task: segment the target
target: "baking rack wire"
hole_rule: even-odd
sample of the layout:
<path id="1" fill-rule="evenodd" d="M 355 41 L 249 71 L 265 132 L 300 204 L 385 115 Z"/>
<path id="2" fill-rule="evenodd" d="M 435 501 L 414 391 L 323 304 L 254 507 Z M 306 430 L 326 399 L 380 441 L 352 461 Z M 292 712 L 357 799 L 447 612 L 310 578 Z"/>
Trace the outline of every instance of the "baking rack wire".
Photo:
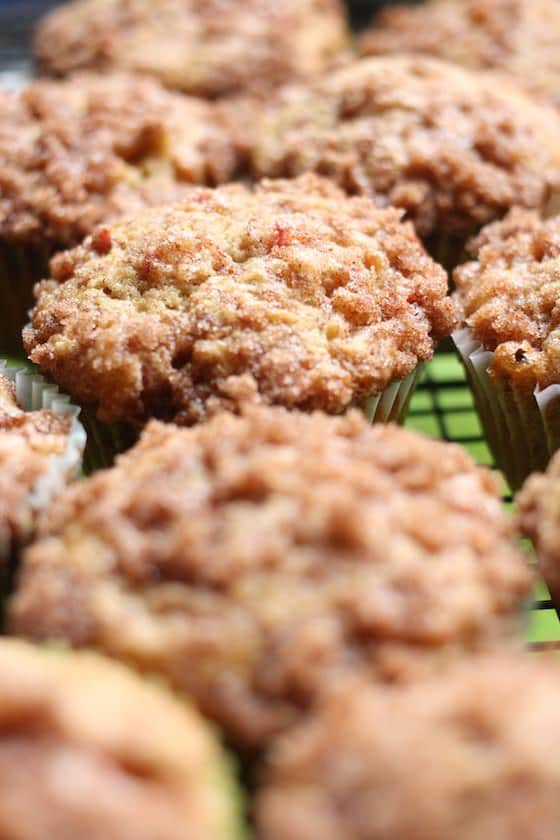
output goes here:
<path id="1" fill-rule="evenodd" d="M 421 382 L 413 398 L 406 426 L 437 438 L 462 445 L 477 462 L 496 469 L 484 438 L 463 369 L 453 352 L 445 351 L 437 354 L 427 366 Z M 543 583 L 536 587 L 535 598 L 531 606 L 528 633 L 528 643 L 531 648 L 538 651 L 551 649 L 560 650 L 560 622 Z M 500 474 L 505 505 L 511 509 L 513 502 L 509 489 Z"/>

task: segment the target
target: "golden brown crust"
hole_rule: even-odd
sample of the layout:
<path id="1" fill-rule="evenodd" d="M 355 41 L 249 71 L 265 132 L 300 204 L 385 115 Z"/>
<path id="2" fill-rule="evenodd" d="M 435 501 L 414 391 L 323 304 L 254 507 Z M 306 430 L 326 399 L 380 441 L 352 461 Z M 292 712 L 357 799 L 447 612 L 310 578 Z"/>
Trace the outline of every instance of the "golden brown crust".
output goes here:
<path id="1" fill-rule="evenodd" d="M 381 680 L 405 679 L 437 660 L 511 639 L 519 607 L 532 585 L 525 561 L 511 540 L 512 527 L 503 512 L 494 478 L 458 447 L 436 442 L 394 426 L 370 426 L 358 411 L 341 418 L 253 406 L 240 417 L 225 413 L 190 430 L 152 422 L 135 448 L 118 460 L 117 466 L 66 492 L 42 523 L 41 539 L 27 552 L 20 587 L 11 611 L 12 630 L 35 639 L 65 639 L 77 646 L 97 646 L 144 669 L 162 672 L 176 687 L 194 697 L 204 712 L 220 723 L 232 739 L 245 746 L 257 745 L 300 715 L 328 682 L 356 669 Z"/>
<path id="2" fill-rule="evenodd" d="M 419 53 L 447 60 L 475 70 L 494 69 L 509 75 L 530 92 L 555 105 L 560 105 L 560 58 L 557 47 L 560 34 L 560 7 L 555 0 L 432 0 L 419 6 L 405 5 L 384 9 L 360 39 L 360 49 L 363 55 L 379 55 L 397 53 Z"/>
<path id="3" fill-rule="evenodd" d="M 556 603 L 560 605 L 560 453 L 552 458 L 546 473 L 533 475 L 527 480 L 518 497 L 517 524 L 522 534 L 532 540 L 536 548 L 540 570 Z"/>
<path id="4" fill-rule="evenodd" d="M 494 354 L 491 370 L 497 378 L 532 392 L 537 385 L 542 387 L 560 383 L 560 309 L 557 304 L 560 297 L 560 216 L 543 221 L 536 213 L 514 208 L 504 220 L 484 228 L 476 240 L 471 243 L 470 249 L 475 259 L 455 269 L 454 278 L 466 323 L 472 329 L 474 338 Z"/>
<path id="5" fill-rule="evenodd" d="M 14 385 L 0 373 L 0 557 L 4 556 L 11 546 L 28 537 L 37 513 L 32 507 L 30 497 L 38 482 L 46 473 L 53 458 L 64 453 L 68 444 L 71 423 L 70 418 L 47 411 L 24 412 L 16 403 Z"/>
<path id="6" fill-rule="evenodd" d="M 556 757 L 560 742 L 560 673 L 556 660 L 542 661 L 525 654 L 514 657 L 500 654 L 467 661 L 439 676 L 405 688 L 382 690 L 363 685 L 342 686 L 320 713 L 278 742 L 270 757 L 264 787 L 257 801 L 258 836 L 265 840 L 437 840 L 487 838 L 494 840 L 555 840 L 560 819 L 560 768 Z"/>
<path id="7" fill-rule="evenodd" d="M 51 12 L 39 27 L 35 43 L 37 56 L 43 70 L 54 75 L 65 75 L 80 68 L 109 69 L 125 69 L 155 75 L 166 85 L 205 97 L 215 97 L 253 91 L 264 91 L 292 79 L 306 79 L 321 72 L 348 47 L 349 35 L 343 4 L 338 0 L 220 0 L 109 0 L 80 0 Z"/>
<path id="8" fill-rule="evenodd" d="M 39 286 L 38 301 L 24 339 L 31 358 L 82 402 L 98 404 L 100 419 L 141 422 L 153 416 L 191 425 L 218 408 L 233 408 L 242 400 L 259 398 L 268 403 L 337 413 L 412 372 L 420 361 L 431 357 L 439 340 L 453 329 L 455 316 L 444 271 L 428 257 L 409 225 L 402 224 L 397 210 L 378 210 L 367 199 L 349 199 L 329 182 L 308 175 L 294 182 L 262 182 L 252 193 L 240 185 L 196 191 L 179 206 L 140 214 L 110 226 L 100 247 L 95 235 L 74 251 L 57 257 L 52 264 L 54 279 Z"/>
<path id="9" fill-rule="evenodd" d="M 134 209 L 179 199 L 188 192 L 189 183 L 217 184 L 230 179 L 238 163 L 231 130 L 226 117 L 217 106 L 166 91 L 154 80 L 120 74 L 103 76 L 83 75 L 64 82 L 34 81 L 20 93 L 0 92 L 0 239 L 9 243 L 68 247 L 77 243 L 98 224 Z"/>
<path id="10" fill-rule="evenodd" d="M 145 682 L 120 665 L 94 655 L 42 650 L 17 640 L 0 640 L 0 832 L 3 838 L 75 840 L 79 837 L 95 840 L 231 840 L 235 835 L 235 807 L 230 801 L 227 776 L 218 744 L 196 713 L 164 691 Z"/>
<path id="11" fill-rule="evenodd" d="M 404 208 L 421 236 L 444 232 L 462 237 L 474 232 L 483 224 L 503 215 L 513 205 L 544 207 L 558 188 L 560 117 L 551 107 L 535 104 L 509 84 L 421 56 L 364 59 L 327 76 L 310 88 L 294 87 L 284 89 L 257 120 L 254 130 L 253 167 L 257 175 L 290 176 L 311 170 L 330 177 L 349 193 L 370 195 L 379 202 Z"/>

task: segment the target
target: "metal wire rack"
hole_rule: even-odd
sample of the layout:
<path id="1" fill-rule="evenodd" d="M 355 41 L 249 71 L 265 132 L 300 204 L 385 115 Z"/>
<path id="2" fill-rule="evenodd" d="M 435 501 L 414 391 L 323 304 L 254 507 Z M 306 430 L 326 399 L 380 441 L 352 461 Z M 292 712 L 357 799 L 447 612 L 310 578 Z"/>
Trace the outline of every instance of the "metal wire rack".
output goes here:
<path id="1" fill-rule="evenodd" d="M 452 352 L 440 352 L 427 366 L 421 383 L 412 401 L 406 425 L 431 436 L 463 445 L 477 462 L 495 469 L 491 454 L 485 442 L 461 364 Z M 528 642 L 533 649 L 540 650 L 551 648 L 560 649 L 560 621 L 551 603 L 544 583 L 536 587 L 535 598 L 531 608 Z M 510 509 L 514 503 L 504 479 L 499 475 L 503 488 L 504 502 Z"/>
<path id="2" fill-rule="evenodd" d="M 473 405 L 472 399 L 461 365 L 452 352 L 440 352 L 427 367 L 422 381 L 412 401 L 407 425 L 431 436 L 463 445 L 478 462 L 493 467 L 492 459 L 483 437 Z M 28 48 L 30 37 L 34 24 L 41 14 L 62 0 L 0 0 L 0 83 L 16 87 L 31 73 L 31 63 Z M 532 607 L 528 643 L 535 649 L 560 648 L 560 622 L 553 608 L 544 585 L 538 585 Z M 347 0 L 354 26 L 358 27 L 368 20 L 376 9 L 387 4 L 382 0 Z M 504 483 L 504 500 L 507 505 L 512 506 L 511 495 Z"/>

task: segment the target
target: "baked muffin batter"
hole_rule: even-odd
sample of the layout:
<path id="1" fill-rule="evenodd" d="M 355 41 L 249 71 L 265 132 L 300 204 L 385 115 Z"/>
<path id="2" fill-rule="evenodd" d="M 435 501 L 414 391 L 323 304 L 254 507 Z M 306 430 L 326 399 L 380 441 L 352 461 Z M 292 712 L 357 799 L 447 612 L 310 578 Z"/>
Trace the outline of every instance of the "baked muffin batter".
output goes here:
<path id="1" fill-rule="evenodd" d="M 492 69 L 509 76 L 531 93 L 556 106 L 560 105 L 560 59 L 557 46 L 560 33 L 560 9 L 556 0 L 431 0 L 418 6 L 408 5 L 396 5 L 383 9 L 376 18 L 371 28 L 361 36 L 360 51 L 367 56 L 394 53 L 420 53 L 454 62 L 474 70 Z"/>
<path id="2" fill-rule="evenodd" d="M 475 259 L 458 268 L 453 274 L 465 320 L 476 340 L 493 353 L 491 371 L 496 378 L 530 393 L 538 386 L 543 388 L 555 383 L 560 384 L 560 311 L 558 305 L 560 294 L 560 216 L 543 221 L 537 213 L 515 209 L 502 221 L 486 227 L 468 248 Z"/>
<path id="3" fill-rule="evenodd" d="M 560 769 L 554 757 L 560 745 L 559 705 L 560 677 L 557 660 L 544 661 L 527 655 L 509 656 L 498 654 L 463 662 L 440 675 L 409 687 L 384 690 L 366 685 L 343 684 L 318 713 L 281 739 L 271 752 L 262 792 L 257 801 L 258 836 L 264 840 L 454 840 L 489 838 L 496 840 L 556 840 L 560 815 Z"/>
<path id="4" fill-rule="evenodd" d="M 100 229 L 80 247 L 57 257 L 52 264 L 52 279 L 39 286 L 37 305 L 23 339 L 31 358 L 82 402 L 99 405 L 98 418 L 108 422 L 123 420 L 140 423 L 153 416 L 191 425 L 220 408 L 235 409 L 244 401 L 256 399 L 293 408 L 339 413 L 414 371 L 420 362 L 431 357 L 437 344 L 456 324 L 454 305 L 447 295 L 446 273 L 428 256 L 410 226 L 402 223 L 396 209 L 377 210 L 367 198 L 349 199 L 330 182 L 309 176 L 293 181 L 263 182 L 252 192 L 240 185 L 194 192 L 179 205 L 139 214 Z"/>
<path id="5" fill-rule="evenodd" d="M 168 86 L 193 94 L 211 98 L 247 92 L 265 92 L 285 81 L 309 78 L 320 73 L 348 48 L 350 38 L 343 3 L 338 0 L 167 0 L 79 0 L 56 9 L 48 15 L 39 28 L 35 42 L 37 56 L 42 70 L 52 75 L 65 75 L 79 69 L 112 70 L 116 68 L 151 74 Z"/>
<path id="6" fill-rule="evenodd" d="M 560 118 L 553 108 L 535 103 L 507 82 L 421 56 L 390 56 L 362 60 L 325 76 L 309 88 L 292 86 L 281 91 L 256 118 L 252 155 L 254 172 L 260 176 L 293 176 L 309 170 L 329 177 L 350 194 L 367 194 L 383 205 L 390 204 L 404 209 L 422 237 L 445 234 L 464 238 L 486 223 L 500 217 L 513 205 L 544 209 L 558 189 Z"/>
<path id="7" fill-rule="evenodd" d="M 159 672 L 222 726 L 230 739 L 243 748 L 260 746 L 307 710 L 330 682 L 343 681 L 356 672 L 378 681 L 406 681 L 457 655 L 512 642 L 520 608 L 530 589 L 531 576 L 512 539 L 512 526 L 502 509 L 497 484 L 489 471 L 476 467 L 464 450 L 391 426 L 370 426 L 358 411 L 341 418 L 253 406 L 240 417 L 225 413 L 190 430 L 152 422 L 135 448 L 118 459 L 116 468 L 98 474 L 65 493 L 42 523 L 40 538 L 26 554 L 19 590 L 11 607 L 12 631 L 37 640 L 64 640 L 75 646 L 98 647 L 149 672 Z"/>
<path id="8" fill-rule="evenodd" d="M 43 246 L 46 250 L 74 245 L 101 223 L 135 209 L 176 200 L 185 195 L 191 183 L 214 184 L 229 180 L 237 166 L 237 155 L 227 117 L 211 104 L 168 92 L 153 80 L 122 74 L 100 76 L 84 74 L 63 82 L 34 81 L 20 93 L 0 91 L 0 244 Z"/>
<path id="9" fill-rule="evenodd" d="M 195 712 L 161 688 L 144 681 L 120 665 L 94 655 L 43 649 L 5 638 L 0 641 L 0 834 L 6 840 L 75 840 L 79 837 L 95 840 L 228 840 L 241 837 L 238 796 L 226 761 L 212 732 Z"/>

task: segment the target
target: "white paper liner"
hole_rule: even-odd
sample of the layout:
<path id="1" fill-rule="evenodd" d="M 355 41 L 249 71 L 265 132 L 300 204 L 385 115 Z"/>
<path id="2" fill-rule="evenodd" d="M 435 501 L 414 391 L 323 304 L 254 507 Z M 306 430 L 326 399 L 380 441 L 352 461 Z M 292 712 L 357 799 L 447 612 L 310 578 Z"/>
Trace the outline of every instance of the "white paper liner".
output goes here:
<path id="1" fill-rule="evenodd" d="M 49 460 L 48 468 L 39 479 L 28 497 L 28 503 L 32 511 L 38 512 L 46 508 L 58 493 L 65 487 L 69 480 L 79 475 L 86 442 L 86 432 L 78 418 L 81 409 L 71 403 L 69 397 L 60 393 L 58 387 L 49 383 L 41 376 L 22 369 L 10 367 L 5 360 L 0 360 L 0 373 L 15 383 L 16 399 L 22 409 L 29 412 L 47 409 L 55 414 L 72 418 L 65 451 L 60 455 L 53 455 Z"/>
<path id="2" fill-rule="evenodd" d="M 530 394 L 514 385 L 507 386 L 489 374 L 494 354 L 486 349 L 474 338 L 471 330 L 466 327 L 453 333 L 453 339 L 467 373 L 482 427 L 497 465 L 504 473 L 512 490 L 517 490 L 532 472 L 544 470 L 553 453 L 560 447 L 560 385 L 555 384 L 543 389 L 538 388 Z"/>
<path id="3" fill-rule="evenodd" d="M 382 392 L 367 399 L 359 406 L 371 423 L 386 423 L 391 422 L 402 423 L 406 416 L 411 398 L 422 372 L 422 365 L 418 365 L 407 377 L 390 385 Z"/>

